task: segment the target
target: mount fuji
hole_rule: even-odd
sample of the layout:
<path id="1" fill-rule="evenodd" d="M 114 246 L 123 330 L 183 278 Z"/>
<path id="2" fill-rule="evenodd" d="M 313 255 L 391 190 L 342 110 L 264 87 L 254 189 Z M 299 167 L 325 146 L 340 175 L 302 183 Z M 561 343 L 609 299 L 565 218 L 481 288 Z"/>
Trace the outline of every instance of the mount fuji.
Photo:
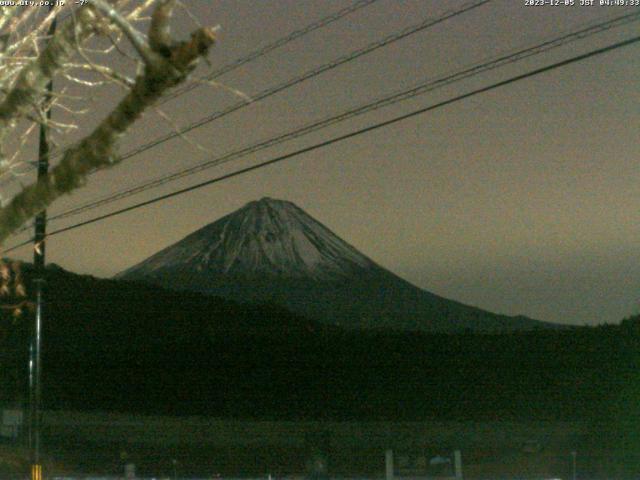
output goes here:
<path id="1" fill-rule="evenodd" d="M 441 297 L 412 285 L 368 258 L 291 202 L 267 198 L 253 202 L 200 229 L 120 274 L 116 278 L 160 285 L 166 288 L 201 292 L 242 302 L 273 303 L 310 318 L 347 328 L 409 330 L 441 333 L 467 331 L 494 332 L 554 327 L 555 325 L 520 316 L 512 317 L 496 314 Z"/>

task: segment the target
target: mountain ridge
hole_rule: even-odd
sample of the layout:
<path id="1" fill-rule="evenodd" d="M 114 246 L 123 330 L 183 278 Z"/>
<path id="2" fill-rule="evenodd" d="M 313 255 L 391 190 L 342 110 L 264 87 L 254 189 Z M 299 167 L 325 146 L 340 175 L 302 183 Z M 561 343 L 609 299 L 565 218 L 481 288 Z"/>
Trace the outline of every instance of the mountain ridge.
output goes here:
<path id="1" fill-rule="evenodd" d="M 148 274 L 159 268 L 171 267 L 175 264 L 189 264 L 193 269 L 201 270 L 205 268 L 230 275 L 245 275 L 249 272 L 290 277 L 308 276 L 318 278 L 343 273 L 349 273 L 352 269 L 373 267 L 375 263 L 314 219 L 293 203 L 265 197 L 255 201 L 188 235 L 179 242 L 160 251 L 142 262 L 119 274 L 114 278 L 123 278 L 132 273 Z"/>
<path id="2" fill-rule="evenodd" d="M 228 214 L 188 235 L 183 239 L 117 275 L 118 279 L 143 281 L 176 290 L 191 290 L 244 302 L 270 302 L 281 305 L 295 313 L 324 322 L 351 328 L 386 328 L 432 332 L 525 330 L 539 328 L 554 328 L 555 325 L 521 316 L 500 315 L 458 302 L 419 288 L 384 268 L 339 237 L 328 228 L 291 202 L 265 197 Z"/>

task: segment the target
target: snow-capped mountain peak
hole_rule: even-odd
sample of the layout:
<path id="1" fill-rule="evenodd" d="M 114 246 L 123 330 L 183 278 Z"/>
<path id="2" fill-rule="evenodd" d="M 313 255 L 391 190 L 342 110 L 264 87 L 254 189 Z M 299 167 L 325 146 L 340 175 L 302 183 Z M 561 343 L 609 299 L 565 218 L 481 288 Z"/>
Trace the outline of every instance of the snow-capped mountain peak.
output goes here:
<path id="1" fill-rule="evenodd" d="M 159 270 L 178 268 L 212 273 L 244 276 L 269 275 L 284 277 L 311 277 L 317 279 L 348 274 L 355 270 L 371 268 L 374 263 L 291 202 L 266 197 L 256 201 L 252 201 L 240 209 L 198 230 L 177 243 L 164 249 L 143 262 L 122 273 L 121 276 L 149 275 Z"/>
<path id="2" fill-rule="evenodd" d="M 123 279 L 159 285 L 174 290 L 185 290 L 219 296 L 240 302 L 259 303 L 266 302 L 281 306 L 299 315 L 349 328 L 380 328 L 448 332 L 464 330 L 498 331 L 535 328 L 546 325 L 527 318 L 502 316 L 452 301 L 416 287 L 372 261 L 291 202 L 263 197 L 198 230 L 119 275 Z"/>

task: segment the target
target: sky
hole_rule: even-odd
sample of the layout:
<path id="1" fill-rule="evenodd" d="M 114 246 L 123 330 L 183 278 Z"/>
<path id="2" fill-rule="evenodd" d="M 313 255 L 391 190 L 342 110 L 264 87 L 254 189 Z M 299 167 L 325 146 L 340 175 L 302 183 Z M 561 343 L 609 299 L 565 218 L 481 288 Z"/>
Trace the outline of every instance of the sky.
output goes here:
<path id="1" fill-rule="evenodd" d="M 569 324 L 615 323 L 640 310 L 640 259 L 639 100 L 640 47 L 636 44 L 490 91 L 251 173 L 50 238 L 47 244 L 47 260 L 79 273 L 110 277 L 248 202 L 266 196 L 292 201 L 376 262 L 418 286 L 439 295 L 495 312 Z M 188 133 L 189 142 L 180 137 L 129 159 L 112 169 L 94 174 L 84 188 L 56 202 L 48 211 L 51 215 L 271 137 L 475 63 L 539 43 L 597 21 L 637 11 L 640 7 L 561 5 L 527 6 L 525 0 L 495 0 L 354 60 Z M 160 106 L 170 123 L 154 111 L 144 116 L 121 145 L 123 152 L 242 100 L 271 87 L 417 23 L 469 3 L 453 0 L 378 0 L 365 8 L 296 40 L 218 79 L 222 86 L 203 85 Z M 525 72 L 637 35 L 637 21 L 382 109 L 68 219 L 51 222 L 49 230 L 60 228 L 409 112 Z M 175 33 L 186 36 L 198 23 L 221 26 L 220 39 L 198 77 L 353 3 L 341 0 L 296 0 L 234 1 L 183 0 L 190 13 L 180 12 L 174 23 Z M 106 89 L 92 94 L 84 127 L 98 122 L 120 93 Z M 29 261 L 33 252 L 27 246 L 13 254 Z M 27 238 L 25 233 L 6 242 L 7 247 Z"/>

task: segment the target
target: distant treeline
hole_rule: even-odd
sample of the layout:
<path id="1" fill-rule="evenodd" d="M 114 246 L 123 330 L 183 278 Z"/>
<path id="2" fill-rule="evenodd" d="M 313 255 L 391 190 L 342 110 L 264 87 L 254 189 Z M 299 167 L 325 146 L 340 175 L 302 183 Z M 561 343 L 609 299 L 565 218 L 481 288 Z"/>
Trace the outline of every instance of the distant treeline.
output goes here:
<path id="1" fill-rule="evenodd" d="M 93 410 L 256 419 L 414 420 L 435 419 L 484 420 L 526 419 L 615 421 L 640 417 L 640 317 L 628 318 L 618 325 L 537 331 L 527 333 L 434 335 L 386 331 L 348 331 L 303 319 L 273 305 L 242 305 L 197 294 L 171 292 L 147 286 L 72 274 L 52 267 L 49 271 L 47 317 L 44 329 L 44 402 L 47 409 Z M 3 324 L 0 392 L 5 401 L 25 396 L 27 323 L 24 318 L 16 322 L 7 317 Z"/>

